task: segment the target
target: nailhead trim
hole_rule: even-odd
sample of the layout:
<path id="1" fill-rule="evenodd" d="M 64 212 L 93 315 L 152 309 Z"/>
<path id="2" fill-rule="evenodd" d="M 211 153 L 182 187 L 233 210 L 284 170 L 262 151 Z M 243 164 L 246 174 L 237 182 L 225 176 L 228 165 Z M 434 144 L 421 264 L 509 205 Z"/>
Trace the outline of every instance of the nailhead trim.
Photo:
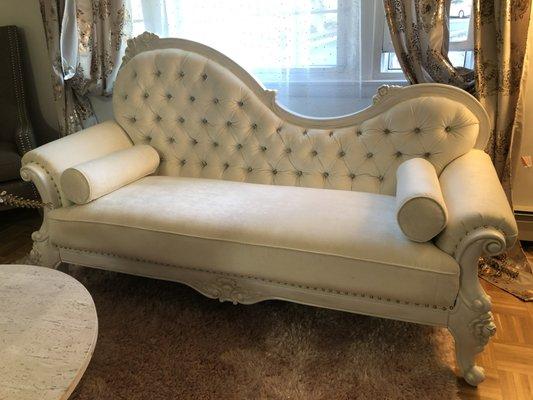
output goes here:
<path id="1" fill-rule="evenodd" d="M 258 277 L 251 275 L 240 274 L 216 271 L 200 268 L 190 267 L 186 267 L 178 265 L 153 261 L 140 258 L 130 257 L 108 253 L 70 247 L 55 245 L 60 249 L 92 254 L 96 254 L 110 257 L 114 257 L 132 261 L 150 263 L 158 265 L 193 271 L 209 273 L 224 276 L 239 278 L 244 278 L 259 281 L 304 289 L 348 296 L 365 298 L 365 297 L 385 303 L 394 303 L 419 307 L 446 310 L 454 306 L 442 306 L 430 304 L 421 304 L 404 300 L 384 298 L 370 294 L 344 291 L 326 288 L 309 286 L 296 284 Z"/>
<path id="2" fill-rule="evenodd" d="M 62 206 L 63 204 L 60 192 L 58 187 L 53 177 L 53 176 L 44 165 L 36 161 L 33 160 L 24 165 L 34 164 L 38 165 L 49 177 L 55 190 L 58 197 L 59 205 Z"/>
<path id="3" fill-rule="evenodd" d="M 11 57 L 11 64 L 14 81 L 16 102 L 17 104 L 17 117 L 19 124 L 19 128 L 25 127 L 27 121 L 27 117 L 25 117 L 26 111 L 26 104 L 23 80 L 22 66 L 17 29 L 9 27 L 8 30 L 8 45 L 10 49 Z M 21 134 L 19 143 L 23 154 L 32 149 L 31 142 L 29 136 L 31 133 L 27 126 L 26 129 L 20 129 Z"/>

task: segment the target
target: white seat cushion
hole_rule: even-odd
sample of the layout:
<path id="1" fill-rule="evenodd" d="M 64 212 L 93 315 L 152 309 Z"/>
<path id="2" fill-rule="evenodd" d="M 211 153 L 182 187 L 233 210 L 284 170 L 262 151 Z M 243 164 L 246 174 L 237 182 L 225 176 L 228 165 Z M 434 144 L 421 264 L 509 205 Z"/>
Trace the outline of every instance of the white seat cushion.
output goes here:
<path id="1" fill-rule="evenodd" d="M 85 205 L 75 205 L 50 211 L 49 216 L 51 242 L 61 247 L 105 253 L 159 263 L 250 277 L 291 285 L 330 290 L 394 302 L 407 302 L 444 308 L 452 305 L 457 295 L 459 283 L 459 267 L 455 260 L 431 243 L 414 243 L 403 235 L 396 221 L 396 197 L 371 193 L 256 184 L 196 178 L 149 176 L 141 179 Z"/>

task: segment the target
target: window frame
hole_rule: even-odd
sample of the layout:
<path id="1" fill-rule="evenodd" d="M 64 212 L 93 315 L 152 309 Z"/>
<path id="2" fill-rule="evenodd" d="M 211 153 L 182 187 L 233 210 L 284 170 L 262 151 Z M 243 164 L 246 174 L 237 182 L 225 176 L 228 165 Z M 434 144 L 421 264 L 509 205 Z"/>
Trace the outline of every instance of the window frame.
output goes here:
<path id="1" fill-rule="evenodd" d="M 391 75 L 389 76 L 396 78 L 399 73 L 397 70 L 385 70 L 385 64 L 389 64 L 390 60 L 390 55 L 395 52 L 388 29 L 384 29 L 386 20 L 382 2 L 377 2 L 382 6 L 378 6 L 376 10 L 376 27 L 381 23 L 383 27 L 379 27 L 375 33 L 374 41 L 380 41 L 381 39 L 382 47 L 381 54 L 375 56 L 375 61 L 373 67 L 375 76 Z M 462 67 L 468 66 L 473 68 L 474 62 L 473 46 L 474 38 L 474 26 L 474 19 L 472 15 L 470 15 L 468 28 L 467 39 L 459 42 L 449 42 L 449 52 L 464 52 L 464 61 Z M 453 17 L 449 16 L 450 10 L 448 10 L 448 16 L 449 20 L 460 17 Z"/>

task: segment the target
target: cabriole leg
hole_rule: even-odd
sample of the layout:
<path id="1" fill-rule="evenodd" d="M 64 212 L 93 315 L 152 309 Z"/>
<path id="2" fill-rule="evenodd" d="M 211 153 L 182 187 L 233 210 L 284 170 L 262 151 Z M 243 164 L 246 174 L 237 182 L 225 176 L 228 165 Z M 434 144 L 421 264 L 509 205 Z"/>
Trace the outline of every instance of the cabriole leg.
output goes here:
<path id="1" fill-rule="evenodd" d="M 448 323 L 448 327 L 455 340 L 457 362 L 460 374 L 470 385 L 476 386 L 486 378 L 483 369 L 475 364 L 475 355 L 482 352 L 489 339 L 496 333 L 496 328 L 491 311 L 491 301 L 479 283 L 478 273 L 478 260 L 481 255 L 495 255 L 504 251 L 506 247 L 505 239 L 502 233 L 494 228 L 482 227 L 467 235 L 456 250 L 456 259 L 460 266 L 460 284 L 459 291 L 454 308 L 450 312 Z"/>
<path id="2" fill-rule="evenodd" d="M 483 351 L 484 347 L 495 333 L 496 329 L 490 309 L 491 308 L 490 297 L 485 296 L 468 303 L 460 296 L 452 315 L 450 316 L 449 329 L 454 337 L 455 341 L 457 364 L 461 375 L 470 385 L 476 386 L 485 379 L 484 369 L 475 364 L 475 355 Z"/>
<path id="3" fill-rule="evenodd" d="M 30 260 L 32 264 L 50 268 L 57 268 L 60 264 L 59 250 L 55 246 L 51 244 L 49 239 L 47 223 L 45 214 L 43 223 L 39 231 L 36 231 L 32 233 L 33 246 L 29 256 Z"/>

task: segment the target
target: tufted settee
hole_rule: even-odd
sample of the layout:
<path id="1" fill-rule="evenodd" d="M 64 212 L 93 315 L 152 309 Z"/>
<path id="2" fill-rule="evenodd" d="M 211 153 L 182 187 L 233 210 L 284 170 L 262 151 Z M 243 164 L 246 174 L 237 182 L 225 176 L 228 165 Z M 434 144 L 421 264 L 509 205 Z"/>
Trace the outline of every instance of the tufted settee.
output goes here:
<path id="1" fill-rule="evenodd" d="M 35 183 L 44 201 L 53 206 L 45 212 L 42 228 L 33 234 L 32 256 L 36 262 L 52 268 L 63 262 L 182 282 L 213 298 L 247 304 L 269 299 L 281 299 L 311 305 L 450 328 L 455 339 L 459 372 L 474 386 L 484 379 L 483 370 L 475 365 L 474 358 L 494 332 L 490 300 L 477 281 L 477 260 L 481 254 L 498 254 L 513 244 L 517 234 L 512 214 L 490 160 L 483 151 L 489 130 L 489 120 L 481 105 L 467 93 L 452 87 L 434 84 L 382 88 L 374 98 L 374 105 L 359 113 L 333 119 L 313 119 L 290 113 L 275 102 L 275 93 L 262 87 L 237 64 L 209 47 L 181 39 L 162 39 L 147 33 L 130 41 L 114 88 L 114 119 L 38 148 L 24 155 L 22 177 Z M 402 163 L 413 158 L 423 158 L 433 166 L 447 210 L 447 226 L 432 240 L 417 242 L 407 239 L 396 222 L 397 170 Z M 75 165 L 103 158 L 145 144 L 158 151 L 160 162 L 156 172 L 83 204 L 72 204 L 62 173 Z M 101 176 L 114 174 L 116 170 L 101 171 Z"/>

